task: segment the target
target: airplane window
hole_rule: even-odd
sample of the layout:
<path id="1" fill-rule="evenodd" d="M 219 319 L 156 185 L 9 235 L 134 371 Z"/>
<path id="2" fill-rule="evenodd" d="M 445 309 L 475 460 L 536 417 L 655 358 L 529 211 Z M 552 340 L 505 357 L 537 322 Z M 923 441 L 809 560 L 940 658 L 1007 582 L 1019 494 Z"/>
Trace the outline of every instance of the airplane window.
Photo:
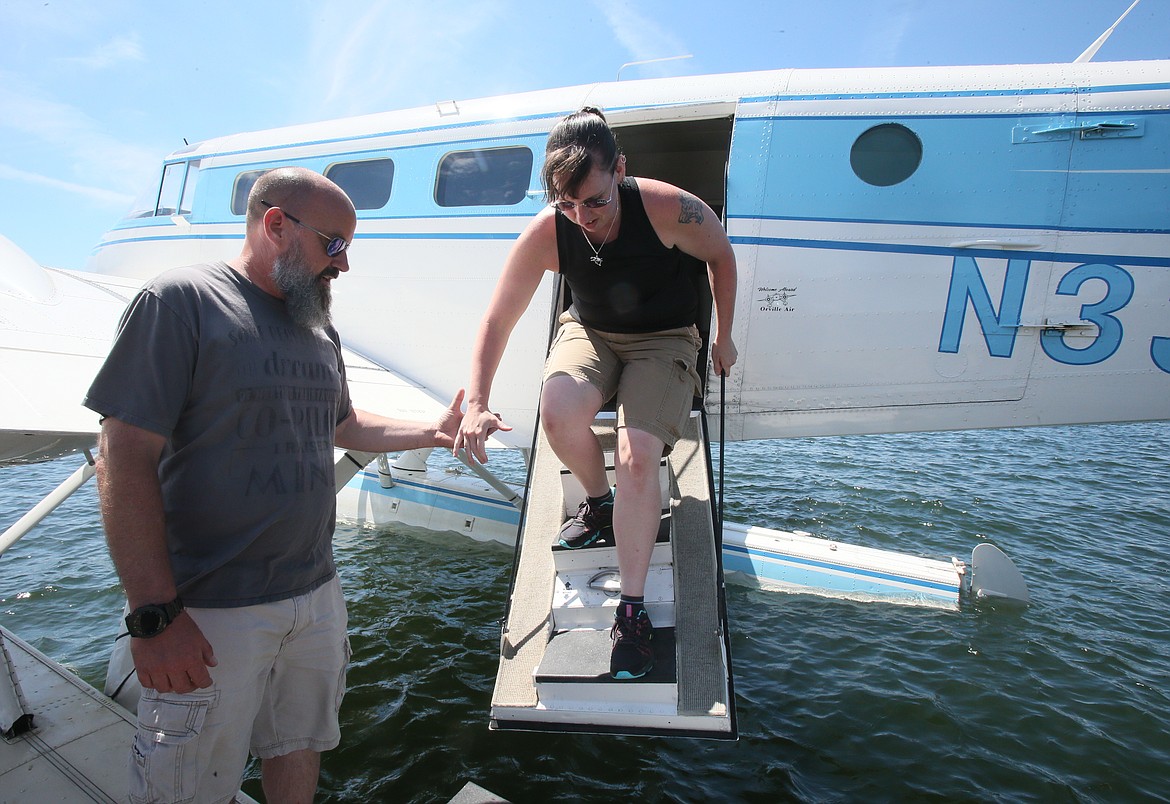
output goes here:
<path id="1" fill-rule="evenodd" d="M 890 186 L 906 181 L 917 169 L 922 159 L 922 142 L 914 132 L 901 124 L 887 123 L 870 128 L 859 136 L 851 148 L 850 163 L 855 174 L 866 183 L 881 187 Z"/>
<path id="2" fill-rule="evenodd" d="M 456 152 L 446 155 L 440 163 L 435 193 L 435 202 L 444 207 L 517 204 L 524 199 L 530 183 L 533 160 L 532 151 L 525 147 L 503 148 Z"/>
<path id="3" fill-rule="evenodd" d="M 252 187 L 256 181 L 267 170 L 254 170 L 241 173 L 236 177 L 232 195 L 231 212 L 235 215 L 245 215 L 247 211 L 247 199 Z"/>
<path id="4" fill-rule="evenodd" d="M 124 217 L 129 219 L 132 218 L 148 218 L 153 216 L 158 200 L 160 186 L 157 180 L 153 184 L 143 189 L 135 199 L 130 210 Z"/>
<path id="5" fill-rule="evenodd" d="M 189 162 L 178 212 L 181 215 L 189 215 L 192 211 L 195 190 L 200 163 L 196 161 Z"/>
<path id="6" fill-rule="evenodd" d="M 157 203 L 154 213 L 157 216 L 175 215 L 178 209 L 187 165 L 184 161 L 165 165 L 164 171 Z"/>
<path id="7" fill-rule="evenodd" d="M 356 162 L 338 163 L 328 167 L 324 175 L 340 186 L 350 198 L 356 209 L 379 209 L 387 203 L 390 196 L 394 172 L 394 162 L 389 159 L 375 159 Z"/>

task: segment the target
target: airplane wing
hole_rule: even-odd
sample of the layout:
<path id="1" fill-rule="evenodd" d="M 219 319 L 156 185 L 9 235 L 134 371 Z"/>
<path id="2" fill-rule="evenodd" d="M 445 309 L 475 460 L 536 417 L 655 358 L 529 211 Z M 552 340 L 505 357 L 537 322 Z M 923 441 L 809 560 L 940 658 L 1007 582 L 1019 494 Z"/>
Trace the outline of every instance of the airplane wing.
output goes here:
<path id="1" fill-rule="evenodd" d="M 42 268 L 10 241 L 0 235 L 0 465 L 28 463 L 52 459 L 94 447 L 99 428 L 97 415 L 81 405 L 81 400 L 106 354 L 119 317 L 141 281 Z"/>
<path id="2" fill-rule="evenodd" d="M 137 279 L 43 268 L 9 240 L 0 235 L 0 465 L 23 464 L 49 460 L 95 447 L 99 429 L 98 416 L 80 403 L 107 353 L 121 314 L 143 282 Z M 353 403 L 358 407 L 388 417 L 429 421 L 437 418 L 451 400 L 438 398 L 423 387 L 345 348 L 343 352 Z"/>
<path id="3" fill-rule="evenodd" d="M 451 400 L 438 397 L 429 389 L 375 363 L 345 347 L 343 334 L 343 354 L 352 403 L 356 407 L 375 414 L 401 419 L 433 421 L 445 410 Z M 489 447 L 503 448 L 503 444 L 489 440 Z"/>

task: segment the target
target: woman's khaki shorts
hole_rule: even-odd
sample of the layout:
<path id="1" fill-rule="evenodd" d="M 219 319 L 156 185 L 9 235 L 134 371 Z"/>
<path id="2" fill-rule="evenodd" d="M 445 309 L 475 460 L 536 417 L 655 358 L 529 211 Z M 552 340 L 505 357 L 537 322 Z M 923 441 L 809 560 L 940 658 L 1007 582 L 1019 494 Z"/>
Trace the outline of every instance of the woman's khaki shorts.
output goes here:
<path id="1" fill-rule="evenodd" d="M 617 425 L 644 431 L 662 440 L 669 451 L 681 435 L 681 430 L 690 413 L 694 397 L 701 394 L 701 383 L 696 371 L 696 360 L 702 341 L 695 326 L 648 333 L 627 334 L 602 332 L 582 325 L 567 311 L 559 319 L 560 329 L 551 348 L 545 369 L 545 379 L 560 374 L 588 382 L 599 390 L 604 403 L 615 397 L 617 402 Z"/>

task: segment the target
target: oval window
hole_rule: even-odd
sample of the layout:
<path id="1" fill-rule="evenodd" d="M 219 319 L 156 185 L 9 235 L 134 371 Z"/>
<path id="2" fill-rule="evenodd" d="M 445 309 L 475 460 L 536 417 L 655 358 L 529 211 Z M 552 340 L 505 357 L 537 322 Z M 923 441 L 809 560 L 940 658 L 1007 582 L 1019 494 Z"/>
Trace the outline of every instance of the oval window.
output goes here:
<path id="1" fill-rule="evenodd" d="M 916 134 L 901 124 L 887 123 L 870 128 L 859 136 L 851 148 L 850 163 L 854 173 L 865 182 L 875 186 L 891 186 L 907 180 L 917 169 L 922 159 L 922 143 Z"/>

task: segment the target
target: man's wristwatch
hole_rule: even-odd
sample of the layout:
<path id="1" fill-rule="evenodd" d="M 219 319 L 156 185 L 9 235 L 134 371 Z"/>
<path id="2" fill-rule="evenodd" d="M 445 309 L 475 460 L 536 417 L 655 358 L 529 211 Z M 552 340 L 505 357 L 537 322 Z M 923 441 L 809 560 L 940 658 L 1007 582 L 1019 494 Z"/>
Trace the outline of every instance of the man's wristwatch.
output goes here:
<path id="1" fill-rule="evenodd" d="M 180 598 L 176 597 L 172 602 L 164 604 L 149 604 L 138 607 L 124 618 L 130 636 L 138 638 L 150 638 L 158 635 L 170 625 L 183 609 L 183 604 Z"/>

